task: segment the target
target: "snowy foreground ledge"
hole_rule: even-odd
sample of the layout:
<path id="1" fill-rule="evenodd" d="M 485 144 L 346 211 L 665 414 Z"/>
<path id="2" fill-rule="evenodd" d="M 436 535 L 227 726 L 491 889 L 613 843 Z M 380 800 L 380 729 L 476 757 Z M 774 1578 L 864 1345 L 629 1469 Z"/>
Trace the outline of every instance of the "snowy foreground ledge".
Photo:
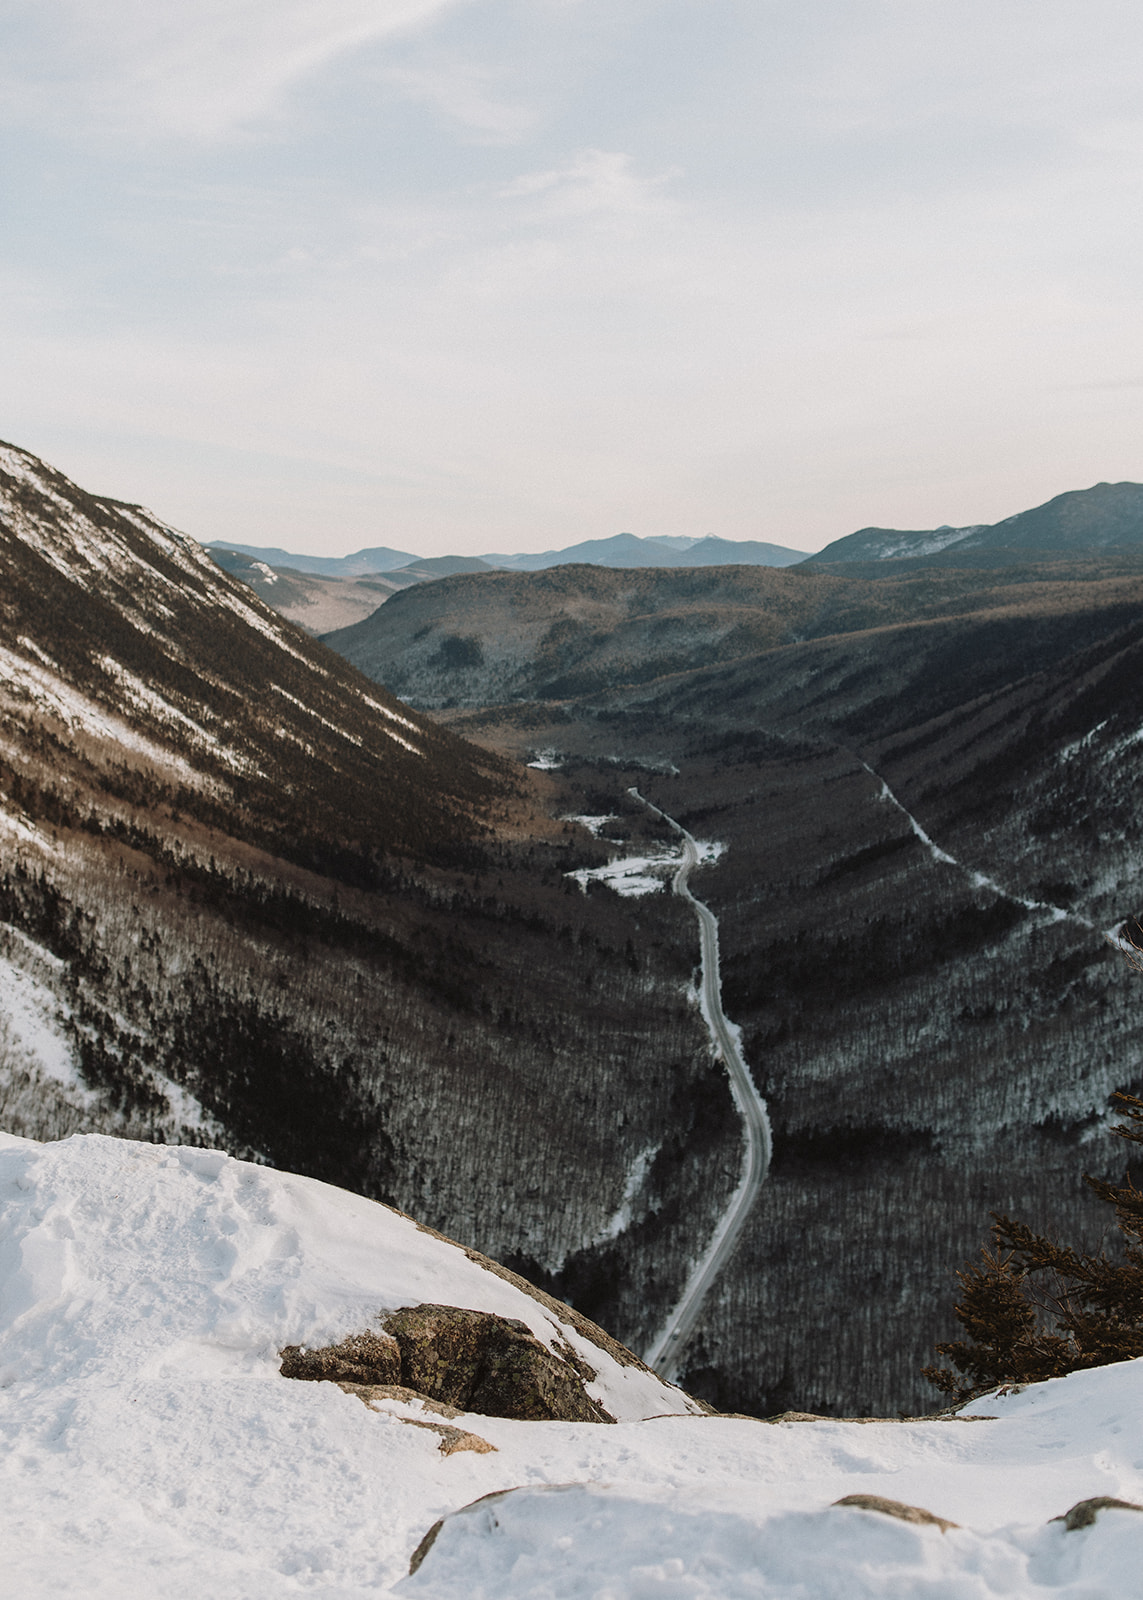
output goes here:
<path id="1" fill-rule="evenodd" d="M 1143 1361 L 1109 1367 L 976 1404 L 992 1421 L 766 1423 L 691 1414 L 681 1392 L 614 1360 L 518 1289 L 398 1214 L 327 1186 L 199 1150 L 155 1147 L 90 1135 L 44 1146 L 0 1135 L 0 1534 L 5 1592 L 17 1600 L 62 1596 L 240 1600 L 298 1595 L 345 1599 L 389 1593 L 447 1600 L 737 1600 L 760 1596 L 797 1600 L 1058 1596 L 1102 1600 L 1143 1595 L 1143 1513 L 1111 1509 L 1072 1532 L 1055 1518 L 1091 1496 L 1143 1502 Z M 420 1405 L 396 1399 L 376 1410 L 331 1383 L 293 1383 L 278 1374 L 278 1350 L 287 1343 L 323 1344 L 372 1326 L 379 1312 L 422 1302 L 453 1304 L 522 1319 L 545 1345 L 568 1339 L 599 1375 L 589 1388 L 620 1420 L 618 1425 L 512 1421 L 468 1414 L 456 1422 L 496 1448 L 445 1454 Z M 915 1524 L 832 1502 L 859 1493 L 920 1505 L 961 1527 Z M 409 1558 L 438 1518 L 444 1523 L 414 1576 Z"/>

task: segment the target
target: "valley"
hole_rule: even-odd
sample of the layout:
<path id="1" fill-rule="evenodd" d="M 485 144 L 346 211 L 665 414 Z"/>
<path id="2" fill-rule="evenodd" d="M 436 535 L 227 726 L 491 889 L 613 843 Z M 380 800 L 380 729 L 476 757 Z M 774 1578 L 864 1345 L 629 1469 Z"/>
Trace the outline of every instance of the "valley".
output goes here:
<path id="1" fill-rule="evenodd" d="M 446 591 L 402 597 L 374 621 L 377 655 L 391 647 L 439 721 L 497 750 L 543 761 L 567 785 L 570 811 L 614 811 L 627 786 L 725 852 L 696 873 L 696 891 L 719 920 L 724 1011 L 742 1026 L 744 1056 L 774 1122 L 774 1164 L 736 1252 L 697 1323 L 680 1379 L 715 1405 L 758 1412 L 923 1409 L 932 1399 L 917 1370 L 949 1325 L 955 1266 L 975 1254 L 993 1210 L 1005 1210 L 1097 1246 L 1100 1223 L 1079 1175 L 1108 1169 L 1109 1095 L 1143 1080 L 1138 980 L 1104 932 L 1134 922 L 1140 902 L 1140 828 L 1133 797 L 1143 702 L 1138 675 L 1142 589 L 1131 554 L 1001 567 L 842 580 L 828 594 L 834 615 L 859 622 L 808 638 L 744 639 L 733 659 L 681 667 L 669 629 L 655 654 L 656 595 L 677 606 L 661 574 L 638 574 L 625 597 L 609 573 L 563 571 L 558 601 L 536 587 L 507 628 L 495 578 L 468 581 L 449 612 Z M 553 677 L 543 641 L 579 599 L 568 591 L 581 579 L 587 604 L 630 608 L 577 665 L 582 688 Z M 822 596 L 801 573 L 719 573 L 718 582 L 755 602 L 766 627 L 768 602 L 822 609 Z M 490 658 L 479 625 L 488 607 L 497 651 L 514 654 L 516 691 L 488 705 Z M 466 667 L 416 666 L 449 633 L 474 639 L 486 658 Z M 625 627 L 641 637 L 624 683 L 615 640 Z M 710 643 L 690 612 L 697 657 Z"/>
<path id="2" fill-rule="evenodd" d="M 0 702 L 0 912 L 6 992 L 29 1000 L 9 1014 L 0 1063 L 0 1113 L 9 1132 L 44 1139 L 84 1130 L 215 1146 L 381 1197 L 508 1262 L 527 1260 L 556 1275 L 606 1238 L 617 1213 L 630 1219 L 629 1330 L 640 1343 L 683 1289 L 693 1226 L 712 1227 L 737 1179 L 733 1107 L 685 989 L 690 965 L 679 944 L 684 908 L 664 899 L 632 919 L 607 896 L 582 895 L 564 874 L 605 856 L 587 833 L 559 821 L 554 781 L 464 743 L 345 668 L 145 511 L 94 500 L 26 454 L 10 450 L 3 461 L 3 696 Z M 599 1270 L 580 1298 L 609 1301 L 609 1278 Z"/>
<path id="3" fill-rule="evenodd" d="M 1112 1171 L 1109 1095 L 1143 1084 L 1138 980 L 1106 932 L 1135 924 L 1143 899 L 1136 775 L 1143 717 L 1143 560 L 1127 545 L 1026 551 L 995 566 L 834 565 L 460 572 L 403 588 L 356 626 L 318 642 L 144 508 L 92 497 L 28 453 L 6 446 L 0 464 L 0 840 L 0 1114 L 11 1133 L 42 1139 L 83 1131 L 220 1148 L 381 1198 L 487 1253 L 676 1371 L 689 1390 L 727 1411 L 889 1414 L 937 1403 L 918 1371 L 949 1331 L 955 1267 L 975 1252 L 995 1208 L 1080 1239 L 1099 1223 L 1079 1175 Z M 617 854 L 661 863 L 636 894 L 606 864 Z"/>

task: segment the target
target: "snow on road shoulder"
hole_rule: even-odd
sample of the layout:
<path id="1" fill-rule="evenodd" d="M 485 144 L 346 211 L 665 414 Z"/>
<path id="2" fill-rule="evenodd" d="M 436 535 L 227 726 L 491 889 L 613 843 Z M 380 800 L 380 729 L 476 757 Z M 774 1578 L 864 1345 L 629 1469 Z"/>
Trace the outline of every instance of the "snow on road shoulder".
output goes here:
<path id="1" fill-rule="evenodd" d="M 0 1500 L 6 1590 L 23 1600 L 161 1594 L 165 1600 L 277 1600 L 291 1593 L 346 1600 L 397 1592 L 449 1600 L 605 1600 L 796 1600 L 870 1596 L 1114 1600 L 1138 1593 L 1143 1515 L 1105 1510 L 1092 1526 L 1070 1532 L 1050 1520 L 1092 1495 L 1143 1502 L 1143 1362 L 1127 1363 L 982 1401 L 973 1409 L 996 1420 L 763 1423 L 746 1419 L 646 1412 L 668 1389 L 638 1367 L 615 1370 L 539 1302 L 400 1214 L 343 1191 L 200 1149 L 159 1147 L 91 1135 L 44 1145 L 0 1134 L 0 1428 L 5 1493 Z M 378 1414 L 332 1384 L 288 1382 L 276 1371 L 282 1343 L 318 1343 L 367 1326 L 382 1308 L 441 1301 L 522 1318 L 545 1341 L 565 1336 L 598 1367 L 609 1407 L 632 1419 L 616 1425 L 520 1422 L 470 1415 L 461 1423 L 495 1448 L 442 1455 L 439 1438 L 396 1405 Z M 853 1493 L 889 1496 L 962 1525 L 946 1532 L 831 1503 Z M 444 1527 L 414 1578 L 407 1576 L 410 1556 L 438 1518 Z"/>
<path id="2" fill-rule="evenodd" d="M 665 887 L 683 860 L 684 844 L 672 841 L 639 854 L 616 854 L 608 863 L 592 868 L 580 868 L 566 874 L 586 892 L 590 882 L 604 883 L 624 897 L 637 897 L 656 892 Z M 720 842 L 696 840 L 697 866 L 713 864 L 725 853 L 726 846 Z M 596 837 L 600 837 L 604 826 L 619 819 L 612 815 L 595 816 L 577 815 L 560 818 L 583 825 Z M 622 841 L 606 841 L 622 852 Z"/>

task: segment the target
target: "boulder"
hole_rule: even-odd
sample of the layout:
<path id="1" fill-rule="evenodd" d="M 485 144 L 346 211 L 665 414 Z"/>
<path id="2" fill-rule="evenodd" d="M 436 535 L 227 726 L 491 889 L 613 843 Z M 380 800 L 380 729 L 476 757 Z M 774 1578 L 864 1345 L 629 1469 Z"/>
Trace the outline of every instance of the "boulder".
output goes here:
<path id="1" fill-rule="evenodd" d="M 614 1418 L 588 1395 L 585 1386 L 596 1374 L 565 1345 L 558 1353 L 546 1349 L 522 1321 L 455 1306 L 425 1304 L 399 1310 L 384 1317 L 384 1331 L 353 1334 L 336 1345 L 316 1348 L 289 1345 L 280 1352 L 282 1376 L 311 1381 L 330 1381 L 355 1388 L 400 1390 L 406 1395 L 438 1403 L 455 1413 L 470 1412 L 518 1420 L 613 1422 Z"/>
<path id="2" fill-rule="evenodd" d="M 587 1394 L 580 1368 L 545 1348 L 522 1321 L 458 1307 L 428 1304 L 400 1310 L 385 1317 L 385 1329 L 396 1341 L 401 1351 L 401 1382 L 423 1395 L 469 1412 L 514 1419 L 607 1422 L 615 1420 Z"/>

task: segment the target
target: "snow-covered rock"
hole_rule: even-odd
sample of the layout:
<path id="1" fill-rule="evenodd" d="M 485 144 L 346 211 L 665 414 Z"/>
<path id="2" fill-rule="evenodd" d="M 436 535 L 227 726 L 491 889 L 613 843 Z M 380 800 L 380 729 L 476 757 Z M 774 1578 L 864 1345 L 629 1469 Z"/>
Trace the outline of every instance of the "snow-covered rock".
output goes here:
<path id="1" fill-rule="evenodd" d="M 453 1600 L 804 1597 L 1129 1596 L 1138 1593 L 1143 1515 L 1111 1507 L 1075 1529 L 1052 1519 L 1093 1496 L 1143 1502 L 1143 1362 L 1106 1368 L 980 1402 L 961 1418 L 920 1422 L 763 1422 L 694 1414 L 682 1393 L 599 1346 L 549 1304 L 399 1213 L 337 1189 L 198 1149 L 159 1147 L 91 1135 L 45 1145 L 0 1135 L 0 1533 L 6 1592 L 25 1600 L 49 1596 L 274 1599 L 293 1594 L 345 1600 L 391 1592 Z M 370 1407 L 332 1383 L 293 1383 L 278 1373 L 282 1346 L 327 1343 L 375 1326 L 381 1312 L 424 1302 L 464 1306 L 523 1321 L 549 1349 L 566 1340 L 599 1376 L 589 1387 L 619 1424 L 516 1422 L 467 1414 L 453 1430 L 415 1399 L 381 1398 Z M 911 1503 L 960 1526 L 947 1530 L 833 1502 L 856 1492 Z M 459 1428 L 494 1446 L 444 1450 Z M 412 1577 L 408 1561 L 438 1519 L 442 1525 Z"/>

